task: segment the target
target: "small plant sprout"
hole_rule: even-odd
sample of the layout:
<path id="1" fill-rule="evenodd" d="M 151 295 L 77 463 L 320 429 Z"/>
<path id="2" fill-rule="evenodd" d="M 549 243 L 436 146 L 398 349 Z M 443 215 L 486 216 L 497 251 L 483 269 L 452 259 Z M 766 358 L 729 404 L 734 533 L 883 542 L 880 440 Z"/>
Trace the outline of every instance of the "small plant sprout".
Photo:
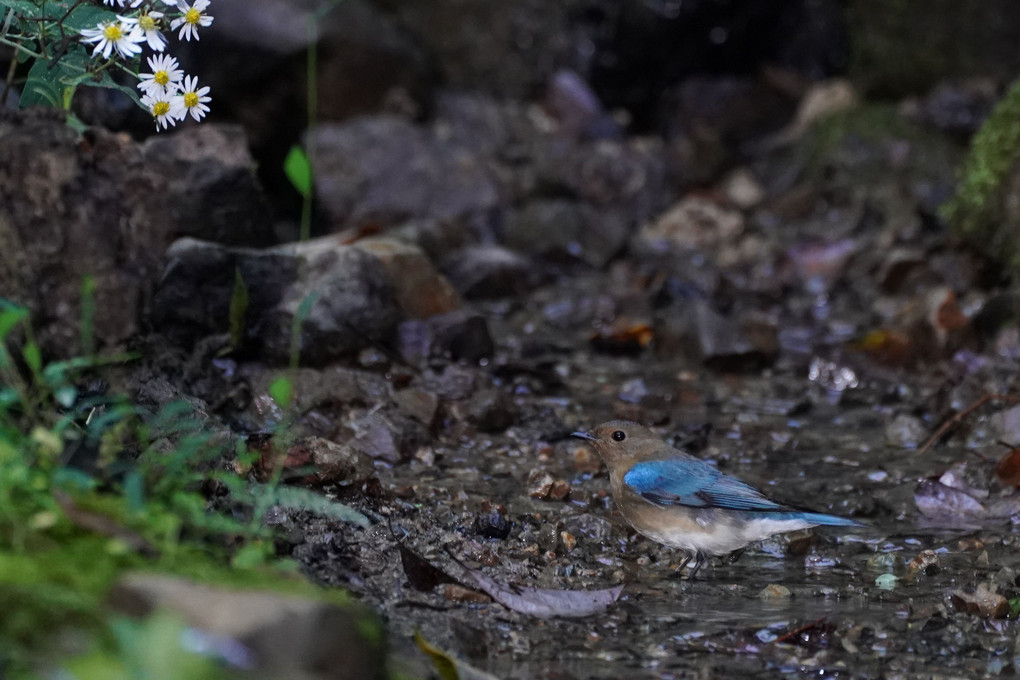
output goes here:
<path id="1" fill-rule="evenodd" d="M 84 127 L 71 113 L 73 97 L 79 86 L 105 87 L 125 93 L 135 103 L 153 116 L 157 131 L 165 130 L 188 117 L 200 122 L 209 112 L 209 87 L 199 87 L 197 76 L 188 79 L 175 58 L 167 53 L 174 40 L 199 40 L 199 30 L 212 25 L 213 17 L 208 14 L 211 0 L 0 0 L 3 20 L 0 29 L 0 42 L 13 49 L 12 66 L 9 70 L 7 86 L 15 85 L 15 67 L 26 62 L 32 63 L 21 89 L 20 106 L 59 106 L 67 111 L 69 124 Z M 119 71 L 138 79 L 137 87 L 123 84 L 115 75 Z M 150 72 L 140 72 L 147 61 Z"/>

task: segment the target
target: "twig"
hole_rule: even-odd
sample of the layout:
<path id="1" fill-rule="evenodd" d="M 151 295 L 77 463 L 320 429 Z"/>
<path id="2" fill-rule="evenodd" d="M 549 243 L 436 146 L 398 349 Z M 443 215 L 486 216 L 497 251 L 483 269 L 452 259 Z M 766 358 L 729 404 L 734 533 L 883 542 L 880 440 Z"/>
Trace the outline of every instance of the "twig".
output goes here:
<path id="1" fill-rule="evenodd" d="M 813 622 L 800 627 L 788 632 L 772 641 L 770 644 L 778 644 L 786 641 L 792 638 L 817 626 L 825 621 L 825 616 Z"/>
<path id="2" fill-rule="evenodd" d="M 1020 396 L 1015 396 L 999 394 L 986 394 L 964 409 L 958 412 L 943 422 L 935 432 L 929 437 L 918 451 L 920 455 L 927 451 L 955 424 L 966 417 L 989 401 L 1003 401 L 1015 403 L 1020 403 Z"/>

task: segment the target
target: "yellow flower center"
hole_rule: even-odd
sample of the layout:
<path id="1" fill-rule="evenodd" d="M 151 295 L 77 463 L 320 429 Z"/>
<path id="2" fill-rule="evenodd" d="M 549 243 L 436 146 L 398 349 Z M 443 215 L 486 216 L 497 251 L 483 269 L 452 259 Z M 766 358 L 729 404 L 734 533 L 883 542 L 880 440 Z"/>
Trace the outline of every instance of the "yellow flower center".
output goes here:
<path id="1" fill-rule="evenodd" d="M 154 18 L 147 14 L 144 14 L 139 17 L 139 26 L 146 32 L 154 30 L 157 28 L 157 22 Z"/>
<path id="2" fill-rule="evenodd" d="M 201 12 L 198 10 L 192 7 L 185 13 L 184 18 L 187 23 L 192 24 L 198 24 L 201 17 Z"/>
<path id="3" fill-rule="evenodd" d="M 170 78 L 168 72 L 164 70 L 158 70 L 153 75 L 153 80 L 158 84 L 165 87 L 169 82 Z"/>
<path id="4" fill-rule="evenodd" d="M 152 111 L 153 115 L 157 117 L 165 115 L 169 112 L 170 106 L 169 102 L 163 101 L 158 101 L 153 104 Z"/>
<path id="5" fill-rule="evenodd" d="M 105 26 L 103 33 L 105 39 L 111 42 L 116 42 L 120 40 L 124 37 L 124 33 L 119 23 L 112 23 Z"/>
<path id="6" fill-rule="evenodd" d="M 196 106 L 199 102 L 199 96 L 194 92 L 188 92 L 184 94 L 184 101 L 185 105 L 189 108 Z"/>

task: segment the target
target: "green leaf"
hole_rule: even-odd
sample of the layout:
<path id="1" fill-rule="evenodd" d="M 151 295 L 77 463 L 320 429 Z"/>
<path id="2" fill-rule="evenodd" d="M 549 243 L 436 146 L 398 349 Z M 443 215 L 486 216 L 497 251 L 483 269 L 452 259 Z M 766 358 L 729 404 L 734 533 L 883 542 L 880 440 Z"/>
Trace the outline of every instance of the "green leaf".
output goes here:
<path id="1" fill-rule="evenodd" d="M 235 276 L 234 285 L 230 300 L 229 315 L 230 347 L 234 349 L 240 347 L 244 338 L 246 326 L 246 318 L 249 302 L 249 295 L 248 290 L 239 268 L 235 268 Z"/>
<path id="2" fill-rule="evenodd" d="M 40 348 L 35 342 L 29 341 L 25 345 L 22 351 L 23 357 L 27 365 L 34 375 L 40 375 L 42 368 L 42 360 Z"/>
<path id="3" fill-rule="evenodd" d="M 16 325 L 24 320 L 28 317 L 29 313 L 27 309 L 19 307 L 11 307 L 0 312 L 0 340 L 4 339 Z"/>
<path id="4" fill-rule="evenodd" d="M 28 0 L 0 0 L 0 7 L 15 11 L 15 15 L 28 19 L 32 19 L 41 15 L 43 9 L 41 4 Z M 6 16 L 6 11 L 2 13 Z"/>
<path id="5" fill-rule="evenodd" d="M 312 195 L 312 168 L 307 153 L 298 145 L 292 145 L 284 161 L 284 170 L 288 179 L 297 191 L 306 199 Z"/>
<path id="6" fill-rule="evenodd" d="M 116 13 L 99 5 L 85 4 L 78 5 L 64 21 L 64 30 L 77 33 L 86 28 L 94 28 L 102 23 L 116 20 Z M 63 1 L 56 4 L 63 5 L 64 9 L 59 11 L 64 14 L 70 6 L 69 2 Z M 52 7 L 52 3 L 47 3 L 48 8 Z"/>
<path id="7" fill-rule="evenodd" d="M 53 66 L 51 61 L 36 60 L 28 73 L 19 104 L 21 108 L 35 106 L 62 107 L 82 81 L 92 77 L 88 69 L 91 64 L 88 54 L 81 45 L 74 45 Z"/>
<path id="8" fill-rule="evenodd" d="M 269 393 L 272 398 L 281 408 L 286 409 L 291 405 L 293 397 L 293 384 L 286 376 L 282 376 L 275 379 L 269 386 Z"/>
<path id="9" fill-rule="evenodd" d="M 71 408 L 74 404 L 77 398 L 77 389 L 71 385 L 64 385 L 57 388 L 54 392 L 54 398 L 63 408 Z"/>
<path id="10" fill-rule="evenodd" d="M 268 498 L 276 505 L 292 510 L 302 510 L 362 526 L 367 528 L 371 523 L 367 517 L 347 505 L 333 501 L 322 495 L 305 488 L 281 486 L 268 491 Z"/>

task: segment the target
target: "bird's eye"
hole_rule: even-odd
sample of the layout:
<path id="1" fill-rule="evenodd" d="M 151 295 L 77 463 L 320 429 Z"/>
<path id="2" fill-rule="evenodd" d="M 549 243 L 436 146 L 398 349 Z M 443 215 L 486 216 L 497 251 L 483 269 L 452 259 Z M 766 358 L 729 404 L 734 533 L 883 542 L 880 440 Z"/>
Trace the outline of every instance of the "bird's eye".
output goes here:
<path id="1" fill-rule="evenodd" d="M 617 442 L 621 442 L 626 439 L 626 433 L 621 430 L 617 430 L 612 432 L 611 436 L 613 440 Z"/>

